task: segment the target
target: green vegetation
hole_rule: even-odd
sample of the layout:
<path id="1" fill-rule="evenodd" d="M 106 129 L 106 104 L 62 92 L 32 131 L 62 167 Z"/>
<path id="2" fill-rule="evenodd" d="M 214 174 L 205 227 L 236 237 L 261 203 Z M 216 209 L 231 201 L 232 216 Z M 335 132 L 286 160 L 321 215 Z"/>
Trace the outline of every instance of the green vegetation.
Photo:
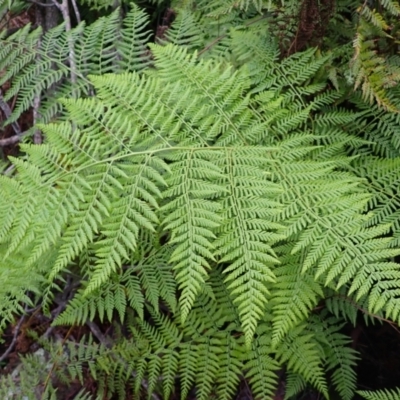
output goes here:
<path id="1" fill-rule="evenodd" d="M 65 1 L 57 3 L 62 23 L 49 30 L 27 24 L 12 33 L 4 27 L 0 42 L 0 106 L 4 115 L 2 146 L 20 142 L 20 153 L 3 159 L 0 180 L 0 326 L 3 337 L 12 324 L 15 331 L 39 312 L 53 324 L 44 332 L 29 325 L 25 335 L 47 351 L 22 357 L 18 373 L 1 376 L 0 399 L 64 399 L 63 387 L 77 387 L 73 399 L 190 398 L 233 399 L 243 381 L 248 385 L 255 399 L 273 399 L 284 376 L 286 399 L 294 398 L 310 387 L 324 396 L 350 400 L 358 389 L 355 367 L 358 357 L 342 327 L 362 317 L 369 322 L 400 323 L 400 190 L 400 110 L 399 3 L 391 0 L 352 2 L 348 0 L 186 1 L 127 4 L 95 0 L 79 4 L 74 14 Z M 399 391 L 357 392 L 367 399 L 399 399 Z M 1 12 L 9 18 L 13 7 L 21 11 L 32 4 L 3 2 Z M 24 131 L 21 123 L 30 114 L 34 122 Z M 50 335 L 51 330 L 63 332 L 62 339 Z"/>

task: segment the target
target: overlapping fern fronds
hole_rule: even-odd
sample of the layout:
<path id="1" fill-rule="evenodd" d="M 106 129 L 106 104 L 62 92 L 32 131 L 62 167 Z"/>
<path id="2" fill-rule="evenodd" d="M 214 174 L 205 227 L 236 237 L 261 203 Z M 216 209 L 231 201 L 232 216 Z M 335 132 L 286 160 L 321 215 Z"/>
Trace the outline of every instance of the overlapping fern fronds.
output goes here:
<path id="1" fill-rule="evenodd" d="M 284 366 L 327 395 L 327 381 L 320 363 L 327 362 L 333 369 L 340 365 L 348 372 L 335 374 L 334 384 L 346 400 L 354 389 L 353 354 L 345 350 L 345 340 L 316 319 L 307 320 L 320 299 L 344 286 L 346 296 L 368 297 L 371 313 L 385 309 L 393 318 L 398 319 L 397 291 L 388 286 L 388 279 L 399 280 L 399 273 L 387 259 L 399 253 L 384 236 L 391 225 L 378 223 L 363 212 L 372 194 L 350 167 L 351 158 L 346 159 L 342 144 L 315 145 L 324 135 L 324 122 L 308 125 L 310 109 L 303 100 L 314 91 L 309 86 L 293 91 L 293 84 L 300 85 L 325 61 L 311 59 L 310 52 L 285 62 L 291 72 L 285 79 L 278 65 L 272 65 L 277 79 L 257 78 L 268 89 L 251 100 L 248 93 L 253 81 L 242 68 L 236 72 L 211 60 L 202 62 L 182 48 L 171 46 L 152 46 L 155 68 L 148 76 L 136 73 L 90 77 L 97 94 L 94 98 L 61 100 L 66 110 L 65 121 L 41 126 L 47 141 L 42 146 L 24 145 L 28 160 L 14 160 L 18 173 L 16 178 L 1 178 L 2 190 L 9 195 L 13 211 L 2 214 L 3 267 L 1 280 L 12 283 L 18 297 L 26 290 L 40 290 L 46 283 L 12 279 L 7 272 L 11 266 L 17 277 L 23 270 L 11 262 L 24 259 L 24 267 L 51 280 L 59 279 L 81 258 L 80 271 L 84 279 L 79 290 L 57 323 L 81 323 L 96 318 L 123 321 L 133 311 L 138 328 L 132 331 L 138 343 L 149 340 L 149 353 L 128 356 L 137 374 L 135 388 L 140 390 L 140 381 L 146 377 L 155 391 L 159 374 L 167 376 L 163 392 L 171 393 L 175 374 L 181 374 L 182 399 L 195 384 L 204 399 L 215 389 L 223 398 L 233 393 L 240 369 L 246 369 L 254 392 L 262 396 L 272 395 L 276 382 L 275 371 Z M 323 350 L 308 322 L 330 331 L 326 338 L 330 344 Z M 176 312 L 174 327 L 158 306 L 160 301 Z M 338 111 L 327 117 L 339 127 L 347 118 Z M 155 327 L 144 320 L 150 301 Z M 315 110 L 331 100 L 316 99 Z M 174 370 L 162 372 L 170 357 Z M 170 243 L 167 247 L 158 243 L 160 234 Z M 182 340 L 201 334 L 198 343 Z M 167 332 L 176 332 L 173 337 L 162 339 Z M 235 362 L 224 359 L 232 351 Z M 225 382 L 227 374 L 233 378 L 229 385 Z M 306 68 L 307 63 L 315 63 L 315 68 Z M 236 340 L 233 332 L 241 332 Z M 206 322 L 211 314 L 216 318 Z"/>
<path id="2" fill-rule="evenodd" d="M 119 9 L 106 17 L 100 18 L 92 24 L 87 26 L 83 23 L 67 32 L 63 23 L 42 35 L 41 27 L 33 30 L 29 24 L 9 37 L 0 37 L 0 71 L 5 71 L 0 77 L 0 85 L 13 82 L 4 94 L 4 101 L 16 98 L 16 104 L 10 117 L 5 122 L 5 126 L 19 119 L 22 113 L 34 105 L 35 98 L 42 100 L 37 112 L 39 116 L 37 123 L 51 121 L 61 109 L 57 99 L 63 96 L 85 96 L 91 93 L 91 86 L 87 76 L 91 74 L 102 74 L 112 72 L 139 70 L 145 67 L 149 61 L 149 56 L 146 50 L 146 44 L 149 38 L 149 33 L 147 28 L 148 18 L 145 12 L 134 4 L 121 25 Z M 73 55 L 71 55 L 69 46 L 72 41 L 74 48 Z"/>
<path id="3" fill-rule="evenodd" d="M 155 391 L 169 398 L 175 387 L 178 376 L 180 383 L 180 399 L 186 399 L 195 386 L 198 399 L 208 399 L 214 392 L 219 399 L 230 399 L 234 396 L 244 370 L 254 395 L 268 398 L 273 396 L 277 382 L 277 372 L 287 363 L 288 374 L 302 376 L 303 381 L 313 385 L 327 395 L 327 383 L 322 365 L 325 361 L 331 366 L 352 367 L 353 350 L 343 347 L 347 338 L 335 332 L 335 327 L 318 324 L 318 334 L 313 333 L 316 327 L 316 321 L 298 327 L 286 337 L 284 343 L 275 352 L 270 345 L 270 329 L 267 321 L 259 325 L 250 350 L 244 346 L 244 338 L 237 334 L 241 330 L 235 322 L 236 315 L 221 307 L 219 302 L 210 298 L 206 293 L 197 298 L 186 323 L 182 325 L 179 313 L 173 318 L 158 312 L 150 306 L 146 306 L 146 311 L 152 322 L 144 321 L 128 313 L 129 330 L 132 337 L 128 339 L 121 337 L 115 338 L 112 348 L 108 343 L 96 344 L 92 339 L 83 337 L 80 342 L 66 341 L 62 349 L 58 343 L 43 343 L 53 363 L 54 383 L 47 382 L 46 392 L 54 393 L 56 381 L 76 379 L 82 383 L 90 377 L 106 383 L 97 391 L 97 398 L 101 398 L 108 388 L 116 387 L 121 398 L 127 398 L 127 384 L 136 392 L 141 392 L 145 381 L 147 394 Z M 24 361 L 27 367 L 21 376 L 29 370 L 30 376 L 28 382 L 44 380 L 42 369 L 35 367 L 40 360 L 36 357 Z M 337 383 L 338 388 L 353 388 L 354 372 L 350 370 L 342 371 L 341 377 L 345 380 Z M 216 289 L 221 283 L 221 272 L 213 271 L 210 286 Z M 224 295 L 218 290 L 218 300 L 229 301 L 228 289 Z M 28 386 L 24 385 L 19 390 L 22 395 L 30 394 Z M 343 399 L 351 398 L 344 394 Z M 3 378 L 2 386 L 7 381 Z"/>
<path id="4" fill-rule="evenodd" d="M 19 76 L 5 96 L 20 96 L 11 121 L 30 105 L 36 94 L 50 91 L 40 126 L 46 138 L 42 146 L 23 144 L 24 158 L 14 158 L 15 176 L 1 177 L 0 230 L 1 329 L 28 305 L 50 301 L 67 277 L 78 287 L 54 324 L 114 323 L 115 342 L 98 335 L 99 345 L 90 340 L 68 344 L 67 354 L 52 344 L 48 349 L 60 380 L 82 379 L 82 368 L 98 382 L 97 397 L 116 392 L 122 399 L 127 392 L 158 392 L 169 398 L 178 386 L 182 400 L 195 388 L 198 399 L 232 399 L 242 378 L 248 381 L 255 398 L 273 397 L 280 373 L 287 376 L 287 395 L 295 395 L 309 385 L 329 397 L 328 375 L 341 398 L 350 400 L 356 388 L 354 366 L 357 356 L 340 330 L 344 321 L 356 321 L 360 303 L 367 312 L 400 322 L 399 270 L 393 258 L 400 254 L 398 211 L 398 156 L 396 116 L 387 109 L 371 114 L 355 96 L 356 112 L 337 107 L 346 92 L 328 90 L 325 69 L 330 58 L 310 49 L 279 61 L 278 44 L 256 24 L 239 25 L 243 18 L 255 15 L 262 3 L 242 1 L 237 3 L 240 18 L 229 21 L 213 46 L 207 44 L 218 29 L 214 23 L 209 37 L 196 38 L 199 33 L 196 15 L 188 24 L 179 17 L 160 45 L 150 45 L 151 53 L 144 50 L 148 37 L 145 14 L 134 6 L 121 31 L 117 12 L 89 27 L 81 26 L 66 34 L 61 26 L 45 35 L 40 44 L 48 46 L 50 52 L 34 50 L 41 32 L 23 30 L 10 40 L 4 66 L 16 65 L 11 73 Z M 68 41 L 72 36 L 76 42 L 74 85 L 63 85 L 72 70 L 63 63 L 68 61 Z M 56 392 L 50 380 L 33 372 L 38 385 L 45 380 L 49 396 Z M 392 159 L 379 159 L 386 144 Z M 37 360 L 27 360 L 25 369 L 31 371 Z M 360 126 L 368 130 L 368 137 L 360 137 Z M 47 124 L 62 109 L 62 118 Z M 375 131 L 381 135 L 373 142 Z"/>

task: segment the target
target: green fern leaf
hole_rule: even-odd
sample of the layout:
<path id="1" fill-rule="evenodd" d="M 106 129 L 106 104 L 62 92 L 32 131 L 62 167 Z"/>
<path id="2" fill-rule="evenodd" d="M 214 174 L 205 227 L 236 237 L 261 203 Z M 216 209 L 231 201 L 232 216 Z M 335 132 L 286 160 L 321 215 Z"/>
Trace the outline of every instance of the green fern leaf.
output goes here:
<path id="1" fill-rule="evenodd" d="M 298 267 L 301 263 L 301 257 L 283 257 L 282 260 L 283 265 L 275 269 L 275 273 L 277 277 L 277 281 L 273 286 L 273 290 L 272 294 L 273 298 L 272 302 L 273 318 L 272 322 L 273 326 L 271 345 L 275 349 L 282 339 L 294 326 L 308 317 L 312 308 L 316 306 L 319 299 L 325 297 L 320 285 L 315 281 L 313 276 L 308 273 L 301 274 Z"/>
<path id="2" fill-rule="evenodd" d="M 197 151 L 184 154 L 171 166 L 172 173 L 167 182 L 170 187 L 163 195 L 171 200 L 163 207 L 163 213 L 169 213 L 164 220 L 167 229 L 171 230 L 172 234 L 170 243 L 176 245 L 169 261 L 175 263 L 174 269 L 178 271 L 176 277 L 179 287 L 182 291 L 180 302 L 182 321 L 185 321 L 197 294 L 201 291 L 207 276 L 207 272 L 210 268 L 209 261 L 214 259 L 212 252 L 213 246 L 211 241 L 215 238 L 214 229 L 219 226 L 220 217 L 218 213 L 220 205 L 210 199 L 221 192 L 221 188 L 212 182 L 212 178 L 216 179 L 221 176 L 220 169 L 209 161 L 210 155 L 207 151 Z"/>
<path id="3" fill-rule="evenodd" d="M 266 326 L 260 325 L 257 329 L 257 333 L 258 339 L 254 340 L 251 350 L 246 355 L 246 361 L 244 365 L 247 372 L 246 376 L 249 380 L 253 393 L 258 398 L 272 398 L 275 392 L 277 385 L 277 372 L 279 369 L 279 364 L 270 355 L 271 350 L 270 343 L 269 330 Z"/>
<path id="4" fill-rule="evenodd" d="M 227 195 L 224 199 L 222 205 L 222 224 L 219 230 L 219 236 L 213 245 L 217 248 L 216 255 L 219 259 L 219 263 L 229 262 L 229 266 L 224 270 L 231 293 L 238 308 L 240 317 L 246 338 L 246 344 L 250 345 L 258 321 L 262 316 L 267 299 L 268 291 L 266 284 L 270 282 L 275 282 L 275 276 L 272 267 L 279 262 L 271 246 L 284 237 L 275 231 L 282 226 L 271 221 L 270 217 L 278 212 L 279 204 L 274 201 L 276 194 L 280 192 L 280 187 L 267 179 L 268 175 L 263 171 L 259 169 L 258 165 L 268 161 L 262 157 L 267 149 L 254 150 L 251 159 L 245 150 L 227 151 L 225 157 L 218 161 L 227 177 L 222 182 L 226 188 Z M 260 158 L 256 157 L 256 150 Z"/>
<path id="5" fill-rule="evenodd" d="M 328 392 L 326 380 L 322 368 L 320 355 L 314 338 L 312 334 L 309 334 L 304 331 L 304 326 L 299 326 L 290 331 L 283 341 L 281 346 L 277 350 L 277 355 L 280 362 L 287 362 L 288 368 L 290 370 L 301 375 L 308 382 L 314 386 L 328 398 Z"/>
<path id="6" fill-rule="evenodd" d="M 374 391 L 357 391 L 357 393 L 367 400 L 396 400 L 400 399 L 400 388 L 395 388 L 397 389 L 387 390 L 383 390 L 372 392 Z"/>

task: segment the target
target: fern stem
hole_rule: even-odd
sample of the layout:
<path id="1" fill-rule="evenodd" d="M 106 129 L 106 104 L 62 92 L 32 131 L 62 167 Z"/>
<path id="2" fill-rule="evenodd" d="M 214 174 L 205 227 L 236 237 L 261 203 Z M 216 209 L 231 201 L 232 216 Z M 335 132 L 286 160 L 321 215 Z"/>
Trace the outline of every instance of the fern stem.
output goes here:
<path id="1" fill-rule="evenodd" d="M 52 183 L 60 179 L 65 176 L 72 174 L 76 174 L 86 169 L 109 162 L 113 162 L 134 156 L 147 155 L 153 155 L 159 153 L 170 151 L 216 151 L 225 150 L 236 149 L 236 147 L 217 146 L 205 148 L 189 147 L 171 147 L 169 148 L 164 148 L 148 150 L 141 151 L 135 152 L 131 152 L 127 154 L 123 154 L 102 159 L 75 169 L 71 170 L 60 175 L 57 175 L 47 181 L 46 183 Z M 272 147 L 267 150 L 271 151 Z"/>

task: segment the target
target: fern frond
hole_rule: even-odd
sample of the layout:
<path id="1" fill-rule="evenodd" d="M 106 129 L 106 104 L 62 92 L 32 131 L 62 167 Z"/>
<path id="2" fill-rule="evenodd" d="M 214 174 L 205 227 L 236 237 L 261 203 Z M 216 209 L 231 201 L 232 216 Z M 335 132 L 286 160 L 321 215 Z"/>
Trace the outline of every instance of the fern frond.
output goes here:
<path id="1" fill-rule="evenodd" d="M 279 369 L 279 364 L 270 355 L 271 349 L 270 345 L 269 328 L 261 325 L 257 329 L 257 334 L 258 338 L 253 342 L 251 350 L 246 355 L 245 367 L 247 372 L 246 377 L 248 378 L 254 395 L 260 398 L 270 398 L 273 396 L 277 386 L 277 372 Z"/>
<path id="2" fill-rule="evenodd" d="M 220 136 L 217 146 L 224 146 L 235 143 L 245 143 L 254 133 L 254 129 L 250 122 L 251 116 L 247 106 L 248 100 L 244 93 L 245 88 L 249 85 L 245 73 L 233 73 L 230 67 L 221 72 L 220 66 L 211 61 L 203 62 L 196 66 L 196 55 L 188 55 L 186 50 L 177 48 L 170 45 L 162 47 L 152 45 L 152 49 L 155 57 L 155 64 L 159 70 L 158 75 L 169 82 L 174 81 L 180 82 L 182 89 L 191 90 L 192 96 L 196 96 L 200 104 L 207 104 L 207 110 L 201 111 L 207 113 L 208 118 L 204 121 L 210 128 L 203 138 L 207 140 L 213 140 Z"/>
<path id="3" fill-rule="evenodd" d="M 329 56 L 321 57 L 314 57 L 315 49 L 311 48 L 303 52 L 295 53 L 281 63 L 279 66 L 281 73 L 280 79 L 275 83 L 270 82 L 269 87 L 290 85 L 291 86 L 300 84 L 311 78 L 328 60 Z"/>
<path id="4" fill-rule="evenodd" d="M 198 369 L 197 365 L 198 361 L 195 350 L 195 347 L 192 347 L 190 343 L 188 343 L 181 347 L 180 368 L 183 372 L 181 378 L 181 400 L 183 400 L 187 398 L 190 390 L 194 384 L 196 376 Z"/>
<path id="5" fill-rule="evenodd" d="M 340 333 L 341 326 L 336 318 L 328 317 L 324 312 L 317 317 L 313 318 L 317 325 L 311 325 L 311 332 L 316 332 L 316 337 L 320 342 L 326 356 L 326 367 L 327 371 L 333 371 L 331 379 L 336 390 L 340 395 L 342 399 L 349 400 L 353 397 L 356 387 L 356 371 L 355 373 L 356 360 L 358 360 L 357 352 L 350 347 L 351 339 Z"/>
<path id="6" fill-rule="evenodd" d="M 129 292 L 128 294 L 125 286 L 118 282 L 111 282 L 102 286 L 100 291 L 95 291 L 87 295 L 85 288 L 79 290 L 64 312 L 55 319 L 54 324 L 58 325 L 71 324 L 82 324 L 86 321 L 93 321 L 95 317 L 99 317 L 100 321 L 103 321 L 105 316 L 110 323 L 113 319 L 114 311 L 117 311 L 121 321 L 124 321 L 126 308 L 128 302 L 137 312 L 143 318 L 143 307 L 144 299 L 140 290 L 140 286 L 137 281 L 135 288 L 131 282 L 127 287 Z"/>
<path id="7" fill-rule="evenodd" d="M 147 67 L 150 62 L 150 56 L 148 53 L 146 46 L 149 40 L 151 34 L 148 28 L 149 19 L 147 13 L 132 2 L 130 5 L 131 9 L 127 14 L 123 21 L 123 28 L 120 33 L 121 39 L 117 44 L 118 60 L 121 71 L 128 72 L 141 70 Z M 91 74 L 96 74 L 95 72 L 91 72 Z"/>
<path id="8" fill-rule="evenodd" d="M 140 157 L 137 160 L 131 159 L 131 166 L 125 170 L 117 168 L 114 173 L 119 175 L 123 174 L 129 179 L 125 182 L 124 191 L 120 195 L 120 200 L 115 201 L 113 210 L 109 213 L 110 217 L 105 219 L 102 229 L 103 239 L 98 242 L 96 246 L 96 254 L 99 260 L 96 266 L 91 285 L 87 289 L 88 291 L 99 286 L 106 279 L 108 275 L 122 264 L 122 259 L 129 260 L 129 251 L 135 251 L 137 244 L 137 239 L 139 228 L 146 229 L 154 231 L 154 224 L 159 221 L 153 209 L 158 209 L 158 204 L 154 199 L 160 195 L 159 189 L 153 182 L 158 180 L 162 180 L 159 170 L 160 163 L 154 162 L 150 155 L 144 158 Z"/>
<path id="9" fill-rule="evenodd" d="M 198 388 L 197 397 L 202 400 L 208 399 L 212 390 L 215 378 L 219 370 L 219 359 L 221 352 L 222 352 L 218 342 L 210 338 L 205 337 L 203 342 L 200 341 L 197 347 L 197 356 L 199 360 L 197 367 L 196 386 Z"/>
<path id="10" fill-rule="evenodd" d="M 245 65 L 253 84 L 257 87 L 254 91 L 264 88 L 264 81 L 268 79 L 272 76 L 276 76 L 277 72 L 279 71 L 277 63 L 279 52 L 278 48 L 276 44 L 269 35 L 261 33 L 259 29 L 253 29 L 249 28 L 245 29 L 233 29 L 230 33 L 230 47 L 233 53 L 233 63 L 240 65 Z"/>
<path id="11" fill-rule="evenodd" d="M 219 399 L 223 400 L 227 400 L 231 399 L 235 392 L 239 383 L 243 365 L 243 353 L 236 340 L 229 336 L 226 339 L 226 346 L 224 352 L 219 355 L 219 367 L 215 377 L 216 385 L 217 387 L 216 392 Z"/>
<path id="12" fill-rule="evenodd" d="M 214 244 L 217 250 L 215 254 L 219 259 L 219 263 L 226 263 L 230 264 L 224 271 L 230 289 L 238 308 L 246 338 L 246 342 L 249 346 L 258 321 L 261 317 L 268 293 L 267 282 L 275 282 L 275 276 L 272 267 L 279 262 L 271 246 L 284 237 L 275 231 L 281 229 L 280 225 L 267 220 L 279 211 L 279 204 L 275 202 L 276 193 L 280 192 L 280 187 L 269 180 L 268 175 L 257 168 L 261 159 L 257 159 L 255 150 L 251 159 L 246 151 L 236 151 L 227 151 L 224 158 L 218 162 L 226 176 L 222 183 L 226 189 L 227 195 L 222 202 L 222 224 L 219 230 L 219 237 Z M 260 149 L 259 153 L 261 157 L 266 150 Z M 264 158 L 262 162 L 268 162 Z"/>
<path id="13" fill-rule="evenodd" d="M 364 98 L 371 103 L 374 99 L 378 105 L 389 111 L 398 111 L 397 107 L 393 103 L 386 89 L 396 86 L 400 79 L 400 69 L 396 66 L 391 65 L 388 59 L 378 55 L 375 43 L 371 38 L 378 36 L 384 36 L 388 27 L 382 15 L 374 11 L 369 10 L 368 6 L 360 7 L 361 14 L 357 31 L 356 36 L 353 42 L 354 51 L 354 55 L 351 61 L 351 68 L 355 81 L 355 89 L 361 86 Z"/>
<path id="14" fill-rule="evenodd" d="M 178 158 L 171 168 L 171 176 L 168 181 L 170 187 L 163 195 L 170 200 L 163 208 L 163 212 L 168 214 L 164 220 L 166 227 L 172 234 L 170 242 L 176 246 L 169 260 L 175 264 L 174 269 L 178 270 L 176 278 L 182 293 L 180 299 L 180 305 L 183 321 L 185 320 L 194 302 L 196 294 L 200 292 L 207 277 L 207 272 L 210 268 L 209 261 L 214 259 L 212 252 L 214 247 L 212 242 L 215 237 L 214 230 L 220 225 L 219 204 L 211 200 L 213 196 L 219 195 L 222 189 L 212 182 L 222 176 L 220 169 L 211 162 L 215 155 L 206 151 L 197 151 L 184 154 Z"/>
<path id="15" fill-rule="evenodd" d="M 355 163 L 355 167 L 359 176 L 368 179 L 367 186 L 373 195 L 367 206 L 369 210 L 373 210 L 372 218 L 366 222 L 366 226 L 373 226 L 379 224 L 389 224 L 395 234 L 400 231 L 400 215 L 398 211 L 398 194 L 399 180 L 396 171 L 400 165 L 400 159 L 381 159 L 374 157 L 363 157 Z"/>
<path id="16" fill-rule="evenodd" d="M 71 96 L 75 97 L 87 95 L 91 89 L 87 76 L 91 74 L 103 74 L 109 72 L 119 72 L 129 66 L 129 70 L 140 70 L 148 64 L 150 58 L 146 53 L 145 46 L 149 37 L 146 27 L 147 15 L 134 4 L 125 19 L 125 27 L 121 29 L 118 9 L 108 16 L 97 19 L 95 23 L 86 27 L 82 24 L 67 32 L 62 24 L 45 33 L 43 37 L 40 28 L 30 32 L 29 25 L 8 38 L 0 40 L 1 45 L 0 58 L 0 69 L 7 71 L 0 77 L 0 85 L 12 81 L 11 87 L 5 92 L 4 99 L 7 101 L 15 96 L 17 99 L 15 108 L 6 123 L 10 124 L 18 119 L 24 111 L 33 106 L 35 99 L 41 99 L 37 113 L 40 117 L 37 122 L 48 123 L 60 112 L 61 108 L 57 102 L 57 98 Z M 74 77 L 73 82 L 65 83 L 72 73 Z M 74 44 L 72 60 L 70 44 Z"/>
<path id="17" fill-rule="evenodd" d="M 352 323 L 354 325 L 356 324 L 357 316 L 359 311 L 356 304 L 347 294 L 348 289 L 346 286 L 342 286 L 337 292 L 332 290 L 328 290 L 326 296 L 326 304 L 328 311 L 338 318 L 341 318 Z"/>
<path id="18" fill-rule="evenodd" d="M 287 394 L 296 395 L 310 385 L 327 397 L 327 376 L 343 400 L 350 400 L 355 388 L 354 362 L 357 357 L 340 331 L 343 319 L 354 323 L 361 312 L 369 319 L 383 316 L 400 322 L 399 273 L 393 258 L 399 254 L 398 181 L 398 117 L 388 110 L 369 108 L 359 95 L 349 95 L 338 67 L 336 77 L 337 91 L 328 90 L 329 69 L 336 56 L 323 56 L 313 48 L 280 60 L 279 43 L 267 33 L 273 8 L 281 15 L 281 3 L 252 1 L 227 2 L 202 0 L 195 2 L 183 1 L 176 20 L 157 45 L 148 46 L 148 17 L 134 4 L 123 23 L 118 10 L 89 26 L 82 24 L 68 33 L 63 26 L 45 34 L 25 28 L 11 38 L 1 39 L 0 62 L 11 84 L 7 99 L 17 95 L 16 119 L 40 93 L 42 123 L 62 112 L 61 122 L 37 125 L 46 133 L 44 145 L 22 145 L 25 157 L 12 160 L 17 169 L 11 179 L 0 175 L 0 189 L 3 199 L 0 205 L 0 300 L 0 328 L 6 327 L 29 304 L 44 302 L 48 309 L 57 291 L 73 277 L 81 282 L 55 324 L 87 324 L 93 329 L 93 319 L 113 324 L 112 339 L 98 334 L 101 345 L 86 337 L 79 343 L 48 344 L 54 371 L 47 378 L 38 373 L 28 382 L 34 387 L 49 382 L 45 396 L 55 396 L 52 380 L 82 382 L 87 375 L 97 381 L 96 398 L 153 395 L 189 397 L 195 387 L 197 398 L 233 399 L 241 380 L 249 382 L 254 398 L 271 398 L 275 394 L 279 371 L 287 371 Z M 397 107 L 398 58 L 386 59 L 375 54 L 374 35 L 387 31 L 390 25 L 373 10 L 366 10 L 356 38 L 353 79 L 369 98 L 384 95 Z M 286 8 L 298 11 L 298 2 L 290 1 Z M 24 368 L 31 372 L 36 361 L 31 359 Z M 73 71 L 77 77 L 73 85 L 66 81 Z M 69 47 L 73 41 L 75 54 L 72 64 Z M 324 303 L 332 316 L 320 310 Z M 383 8 L 393 7 L 387 0 Z"/>
<path id="19" fill-rule="evenodd" d="M 176 282 L 171 265 L 167 262 L 171 258 L 172 250 L 166 245 L 161 248 L 156 250 L 152 248 L 149 254 L 143 255 L 139 260 L 137 267 L 130 269 L 131 274 L 127 275 L 126 281 L 129 287 L 130 276 L 133 275 L 133 283 L 136 284 L 136 269 L 140 280 L 141 286 L 146 291 L 146 298 L 156 311 L 160 300 L 164 300 L 171 310 L 175 312 L 177 308 L 176 291 Z"/>
<path id="20" fill-rule="evenodd" d="M 285 400 L 289 399 L 303 391 L 306 387 L 307 384 L 302 375 L 289 371 L 287 373 L 285 391 Z"/>
<path id="21" fill-rule="evenodd" d="M 280 362 L 287 362 L 288 368 L 289 370 L 299 374 L 308 382 L 318 389 L 322 393 L 328 398 L 328 392 L 326 379 L 323 372 L 321 356 L 318 350 L 317 344 L 312 334 L 307 333 L 304 326 L 300 326 L 291 330 L 284 339 L 281 346 L 277 350 L 277 357 Z"/>
<path id="22" fill-rule="evenodd" d="M 315 281 L 313 276 L 308 273 L 301 274 L 299 267 L 301 264 L 301 258 L 297 256 L 293 257 L 287 256 L 281 258 L 283 266 L 276 267 L 275 272 L 277 279 L 276 283 L 273 285 L 272 300 L 273 319 L 272 320 L 273 327 L 271 344 L 272 348 L 276 348 L 283 338 L 294 326 L 308 317 L 312 308 L 316 306 L 319 299 L 324 297 L 321 285 Z"/>
<path id="23" fill-rule="evenodd" d="M 400 388 L 395 388 L 397 389 L 387 390 L 389 389 L 372 392 L 374 391 L 357 391 L 358 394 L 364 398 L 368 400 L 398 400 L 400 397 Z"/>
<path id="24" fill-rule="evenodd" d="M 162 373 L 163 379 L 163 390 L 164 398 L 169 398 L 172 392 L 174 387 L 175 379 L 178 369 L 179 362 L 179 358 L 177 352 L 173 350 L 169 350 L 171 351 L 166 351 L 163 355 Z"/>
<path id="25" fill-rule="evenodd" d="M 398 3 L 398 2 L 391 0 L 381 0 L 380 2 L 384 8 L 386 8 L 392 14 L 396 16 L 400 15 L 400 6 Z"/>
<path id="26" fill-rule="evenodd" d="M 204 44 L 202 26 L 199 22 L 195 13 L 186 9 L 181 9 L 178 14 L 172 25 L 167 30 L 165 34 L 166 40 L 160 39 L 161 44 L 165 41 L 193 51 L 202 48 Z"/>
<path id="27" fill-rule="evenodd" d="M 109 0 L 84 0 L 84 4 L 85 3 L 91 8 L 95 10 L 100 10 L 98 11 L 112 7 L 115 3 L 113 1 Z"/>

